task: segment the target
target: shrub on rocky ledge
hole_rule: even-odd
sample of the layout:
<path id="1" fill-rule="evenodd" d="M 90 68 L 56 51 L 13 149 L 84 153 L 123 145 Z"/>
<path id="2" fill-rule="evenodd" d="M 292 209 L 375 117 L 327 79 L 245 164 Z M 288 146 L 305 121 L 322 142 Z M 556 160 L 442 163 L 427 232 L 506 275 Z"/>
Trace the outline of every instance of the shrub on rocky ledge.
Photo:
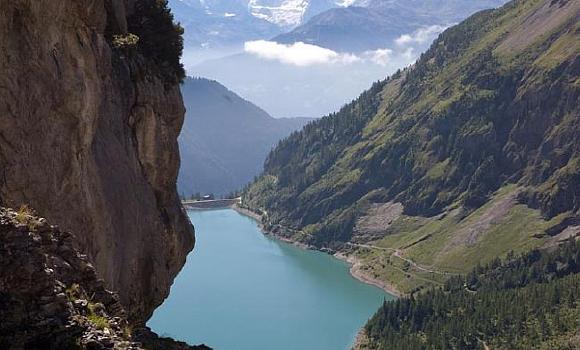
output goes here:
<path id="1" fill-rule="evenodd" d="M 136 48 L 139 42 L 139 38 L 136 34 L 129 33 L 125 35 L 115 35 L 114 34 L 112 43 L 114 48 L 121 49 L 129 49 Z"/>
<path id="2" fill-rule="evenodd" d="M 35 231 L 36 228 L 38 224 L 34 218 L 33 216 L 34 214 L 33 210 L 27 205 L 22 205 L 18 211 L 15 216 L 15 220 L 19 223 L 23 225 L 26 225 L 31 231 Z"/>
<path id="3" fill-rule="evenodd" d="M 168 6 L 167 0 L 146 0 L 135 3 L 135 13 L 128 18 L 128 26 L 129 32 L 138 37 L 138 49 L 144 56 L 154 61 L 160 71 L 161 75 L 169 82 L 181 82 L 185 76 L 185 72 L 180 60 L 183 49 L 183 37 L 184 29 L 178 24 L 174 23 L 174 18 Z"/>

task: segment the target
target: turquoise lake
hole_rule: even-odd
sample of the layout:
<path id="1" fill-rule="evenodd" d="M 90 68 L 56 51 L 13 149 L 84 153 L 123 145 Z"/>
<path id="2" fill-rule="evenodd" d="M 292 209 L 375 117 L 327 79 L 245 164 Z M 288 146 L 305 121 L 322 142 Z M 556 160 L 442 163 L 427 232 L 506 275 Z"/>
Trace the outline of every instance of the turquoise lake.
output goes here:
<path id="1" fill-rule="evenodd" d="M 394 298 L 378 288 L 359 282 L 349 274 L 349 265 L 324 253 L 304 250 L 263 235 L 254 221 L 230 209 L 207 211 L 191 211 L 189 215 L 196 228 L 196 248 L 188 257 L 187 263 L 176 279 L 168 299 L 156 311 L 148 324 L 156 333 L 194 344 L 203 343 L 218 350 L 344 350 L 350 348 L 358 331 L 373 314 L 384 300 Z"/>

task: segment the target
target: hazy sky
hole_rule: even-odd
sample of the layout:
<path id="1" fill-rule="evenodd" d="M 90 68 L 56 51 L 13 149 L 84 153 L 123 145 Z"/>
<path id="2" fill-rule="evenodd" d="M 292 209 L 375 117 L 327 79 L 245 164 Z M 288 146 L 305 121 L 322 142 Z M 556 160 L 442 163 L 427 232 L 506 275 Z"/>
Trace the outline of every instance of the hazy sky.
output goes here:
<path id="1" fill-rule="evenodd" d="M 320 117 L 337 110 L 343 105 L 356 97 L 374 82 L 385 78 L 397 70 L 413 63 L 422 51 L 426 49 L 435 37 L 444 30 L 445 26 L 435 25 L 421 28 L 413 32 L 404 34 L 394 40 L 390 46 L 357 54 L 338 52 L 325 48 L 300 42 L 292 44 L 280 44 L 266 39 L 247 41 L 237 54 L 230 54 L 223 58 L 208 60 L 201 63 L 197 60 L 192 64 L 185 58 L 185 63 L 189 74 L 217 80 L 238 94 L 261 107 L 275 117 Z"/>

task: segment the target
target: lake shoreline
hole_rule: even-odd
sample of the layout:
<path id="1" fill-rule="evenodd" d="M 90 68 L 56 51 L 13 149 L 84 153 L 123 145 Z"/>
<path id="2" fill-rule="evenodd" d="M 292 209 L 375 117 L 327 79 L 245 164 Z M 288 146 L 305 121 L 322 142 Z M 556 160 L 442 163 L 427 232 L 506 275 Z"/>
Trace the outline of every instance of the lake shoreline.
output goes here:
<path id="1" fill-rule="evenodd" d="M 388 294 L 399 298 L 405 295 L 391 284 L 368 275 L 367 273 L 362 270 L 362 262 L 353 255 L 348 255 L 342 252 L 337 252 L 331 255 L 337 259 L 345 262 L 350 265 L 349 272 L 351 276 L 362 283 L 374 286 L 381 289 Z M 262 216 L 259 214 L 248 209 L 239 207 L 238 205 L 234 205 L 230 208 L 242 215 L 253 219 L 257 224 L 261 232 L 265 235 L 295 246 L 302 249 L 315 250 L 322 251 L 315 247 L 311 246 L 291 240 L 285 237 L 282 237 L 266 230 L 262 222 Z M 364 324 L 359 330 L 352 346 L 350 350 L 358 350 L 362 349 L 367 339 Z"/>
<path id="2" fill-rule="evenodd" d="M 349 264 L 349 272 L 352 277 L 363 283 L 371 285 L 381 289 L 387 293 L 399 298 L 405 295 L 395 287 L 395 286 L 387 282 L 380 280 L 368 275 L 365 271 L 362 270 L 362 262 L 353 255 L 348 255 L 342 252 L 335 252 L 332 256 Z M 261 215 L 248 209 L 239 207 L 238 205 L 233 205 L 231 208 L 240 214 L 251 218 L 257 222 L 258 226 L 262 232 L 265 235 L 293 245 L 302 249 L 313 250 L 317 250 L 328 254 L 328 252 L 321 250 L 316 247 L 295 241 L 268 231 L 267 231 L 262 223 Z"/>
<path id="3" fill-rule="evenodd" d="M 237 198 L 223 199 L 201 200 L 182 200 L 181 203 L 183 207 L 187 210 L 213 210 L 226 209 L 230 208 L 235 205 L 240 200 Z"/>
<path id="4" fill-rule="evenodd" d="M 148 322 L 149 327 L 162 334 L 172 334 L 174 338 L 193 343 L 206 343 L 215 348 L 271 349 L 271 344 L 279 343 L 279 350 L 293 350 L 297 348 L 328 350 L 340 349 L 351 350 L 356 343 L 357 336 L 363 326 L 382 304 L 384 299 L 394 298 L 376 287 L 353 278 L 348 272 L 349 265 L 326 254 L 315 253 L 312 248 L 260 232 L 259 216 L 252 213 L 220 209 L 203 211 L 193 210 L 188 211 L 189 219 L 196 224 L 198 252 L 188 256 L 188 262 L 175 281 L 171 294 Z M 231 296 L 231 285 L 236 286 L 236 297 Z M 233 329 L 227 335 L 222 334 L 224 327 Z M 275 325 L 288 323 L 288 327 L 281 328 Z M 201 283 L 209 288 L 197 288 Z"/>
<path id="5" fill-rule="evenodd" d="M 294 241 L 286 237 L 281 236 L 266 230 L 262 222 L 261 215 L 254 212 L 248 209 L 239 207 L 238 205 L 234 205 L 230 208 L 242 215 L 248 217 L 252 219 L 257 223 L 259 228 L 261 232 L 265 235 L 295 246 L 302 249 L 309 250 L 320 250 L 315 247 L 310 245 Z"/>
<path id="6" fill-rule="evenodd" d="M 336 252 L 333 256 L 338 259 L 347 262 L 350 266 L 349 270 L 351 275 L 356 279 L 364 283 L 375 286 L 392 295 L 398 298 L 404 297 L 404 294 L 397 290 L 395 286 L 389 283 L 370 276 L 362 270 L 362 262 L 357 257 L 340 252 Z"/>

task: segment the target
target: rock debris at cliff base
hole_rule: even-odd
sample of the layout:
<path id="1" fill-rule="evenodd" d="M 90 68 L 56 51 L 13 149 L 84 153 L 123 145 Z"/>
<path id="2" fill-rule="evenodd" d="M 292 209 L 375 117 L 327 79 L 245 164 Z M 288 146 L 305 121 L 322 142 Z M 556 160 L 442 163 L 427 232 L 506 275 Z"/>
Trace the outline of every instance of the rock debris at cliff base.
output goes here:
<path id="1" fill-rule="evenodd" d="M 85 255 L 79 253 L 74 247 L 74 236 L 48 223 L 46 219 L 35 216 L 31 210 L 24 207 L 18 211 L 0 207 L 0 349 L 12 350 L 29 349 L 121 349 L 131 350 L 152 349 L 210 349 L 204 346 L 193 347 L 164 338 L 160 338 L 148 329 L 134 329 L 127 320 L 127 315 L 116 294 L 106 289 L 103 281 L 98 278 L 94 268 Z"/>

